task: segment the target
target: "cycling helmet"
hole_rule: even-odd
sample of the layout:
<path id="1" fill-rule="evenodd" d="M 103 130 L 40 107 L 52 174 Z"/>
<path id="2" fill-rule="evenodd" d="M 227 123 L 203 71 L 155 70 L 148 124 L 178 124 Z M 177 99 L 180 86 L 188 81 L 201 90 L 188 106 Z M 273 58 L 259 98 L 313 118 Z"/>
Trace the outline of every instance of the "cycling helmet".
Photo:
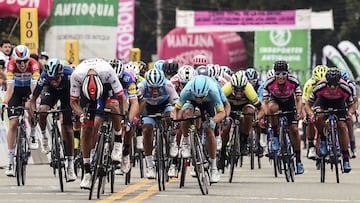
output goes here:
<path id="1" fill-rule="evenodd" d="M 87 99 L 91 101 L 95 101 L 100 98 L 100 97 L 103 93 L 103 85 L 100 78 L 97 74 L 88 74 L 84 79 L 82 86 L 82 91 L 84 95 Z"/>
<path id="2" fill-rule="evenodd" d="M 227 66 L 220 66 L 223 73 L 225 73 L 229 75 L 232 75 L 232 70 Z"/>
<path id="3" fill-rule="evenodd" d="M 149 70 L 148 69 L 148 68 L 146 63 L 142 61 L 139 61 L 138 63 L 140 71 L 141 76 L 142 75 Z"/>
<path id="4" fill-rule="evenodd" d="M 207 64 L 206 67 L 208 68 L 209 72 L 209 76 L 214 78 L 218 77 L 219 73 L 219 68 L 215 67 L 217 65 L 213 64 Z"/>
<path id="5" fill-rule="evenodd" d="M 257 80 L 258 78 L 258 74 L 256 70 L 254 68 L 250 67 L 246 69 L 245 74 L 248 80 L 252 81 L 253 80 Z"/>
<path id="6" fill-rule="evenodd" d="M 202 75 L 209 76 L 211 75 L 211 71 L 209 70 L 208 66 L 201 65 L 197 67 L 196 70 L 196 75 Z"/>
<path id="7" fill-rule="evenodd" d="M 147 84 L 149 87 L 159 87 L 163 86 L 165 78 L 163 71 L 159 70 L 154 68 L 154 69 L 149 70 L 146 74 L 146 78 Z"/>
<path id="8" fill-rule="evenodd" d="M 54 78 L 58 76 L 59 74 L 63 73 L 64 69 L 64 68 L 59 59 L 55 58 L 52 58 L 48 60 L 44 67 L 45 68 L 45 72 L 46 76 L 50 78 Z"/>
<path id="9" fill-rule="evenodd" d="M 133 62 L 131 61 L 127 63 L 125 69 L 126 70 L 131 72 L 134 73 L 136 78 L 138 78 L 140 74 L 140 71 L 139 66 L 137 62 Z"/>
<path id="10" fill-rule="evenodd" d="M 195 75 L 195 71 L 193 67 L 189 65 L 183 65 L 185 66 L 181 66 L 178 71 L 179 81 L 182 83 L 186 83 L 192 79 Z"/>
<path id="11" fill-rule="evenodd" d="M 163 71 L 166 76 L 172 76 L 176 74 L 178 72 L 179 66 L 178 62 L 175 60 L 171 59 L 169 60 L 168 60 L 164 62 L 162 68 L 163 66 Z"/>
<path id="12" fill-rule="evenodd" d="M 163 71 L 163 64 L 166 62 L 163 60 L 159 60 L 155 62 L 154 67 L 156 69 Z"/>
<path id="13" fill-rule="evenodd" d="M 346 81 L 350 80 L 349 79 L 349 74 L 347 70 L 343 69 L 341 69 L 341 78 Z"/>
<path id="14" fill-rule="evenodd" d="M 16 62 L 17 61 L 29 60 L 30 56 L 30 51 L 27 46 L 23 45 L 19 45 L 15 47 L 13 51 L 13 56 Z"/>
<path id="15" fill-rule="evenodd" d="M 319 81 L 325 78 L 326 73 L 328 69 L 328 67 L 324 65 L 318 65 L 313 69 L 312 74 L 312 78 L 317 81 Z"/>
<path id="16" fill-rule="evenodd" d="M 231 85 L 235 87 L 242 87 L 246 86 L 246 85 L 248 82 L 248 80 L 246 76 L 244 71 L 240 71 L 232 75 L 231 80 Z"/>
<path id="17" fill-rule="evenodd" d="M 206 56 L 200 54 L 195 56 L 194 56 L 192 60 L 194 66 L 195 65 L 206 65 L 208 64 L 208 60 Z"/>
<path id="18" fill-rule="evenodd" d="M 273 68 L 275 72 L 287 71 L 288 73 L 289 69 L 289 66 L 287 62 L 282 60 L 278 60 L 280 61 L 276 61 L 273 65 Z"/>
<path id="19" fill-rule="evenodd" d="M 198 76 L 194 77 L 193 82 L 193 84 L 191 84 L 191 91 L 195 97 L 204 97 L 208 95 L 209 89 L 209 78 L 205 76 L 199 75 L 201 76 Z"/>
<path id="20" fill-rule="evenodd" d="M 272 68 L 268 70 L 267 74 L 267 78 L 273 77 L 275 75 L 274 70 L 273 68 Z"/>
<path id="21" fill-rule="evenodd" d="M 122 75 L 124 71 L 124 65 L 120 60 L 116 59 L 112 59 L 108 61 L 111 66 L 112 66 L 118 77 L 122 76 Z"/>
<path id="22" fill-rule="evenodd" d="M 330 69 L 329 67 L 326 73 L 326 77 L 325 75 L 328 85 L 338 85 L 339 82 L 341 77 L 341 73 L 340 70 L 335 67 L 331 67 Z"/>

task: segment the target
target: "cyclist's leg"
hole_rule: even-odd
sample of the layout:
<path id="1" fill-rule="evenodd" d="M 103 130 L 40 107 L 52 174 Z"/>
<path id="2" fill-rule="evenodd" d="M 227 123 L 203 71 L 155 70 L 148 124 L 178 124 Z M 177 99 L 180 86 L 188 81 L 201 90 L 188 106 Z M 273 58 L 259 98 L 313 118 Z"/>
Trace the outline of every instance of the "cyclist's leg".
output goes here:
<path id="1" fill-rule="evenodd" d="M 273 132 L 273 137 L 272 150 L 276 151 L 277 150 L 279 149 L 279 140 L 278 123 L 278 117 L 276 116 L 271 116 L 270 118 L 269 116 L 270 125 L 271 123 L 271 128 Z M 272 98 L 271 98 L 269 102 L 269 107 L 268 107 L 270 115 L 278 112 L 279 110 L 279 105 L 277 101 Z"/>

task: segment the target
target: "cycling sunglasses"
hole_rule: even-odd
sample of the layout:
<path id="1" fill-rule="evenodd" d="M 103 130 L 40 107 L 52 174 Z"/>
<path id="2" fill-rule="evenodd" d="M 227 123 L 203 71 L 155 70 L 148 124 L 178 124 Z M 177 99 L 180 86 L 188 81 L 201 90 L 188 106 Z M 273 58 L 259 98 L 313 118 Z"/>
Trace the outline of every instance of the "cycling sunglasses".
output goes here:
<path id="1" fill-rule="evenodd" d="M 60 77 L 61 76 L 56 76 L 54 77 L 45 77 L 50 81 L 55 81 L 59 79 Z"/>
<path id="2" fill-rule="evenodd" d="M 24 60 L 16 60 L 17 65 L 18 64 L 21 64 L 22 62 L 26 63 L 30 60 L 26 59 Z"/>
<path id="3" fill-rule="evenodd" d="M 279 72 L 275 72 L 275 75 L 278 76 L 285 76 L 289 73 L 286 71 L 281 71 Z"/>
<path id="4" fill-rule="evenodd" d="M 239 87 L 235 86 L 233 86 L 233 88 L 235 91 L 236 92 L 240 92 L 244 91 L 245 87 L 243 86 Z"/>

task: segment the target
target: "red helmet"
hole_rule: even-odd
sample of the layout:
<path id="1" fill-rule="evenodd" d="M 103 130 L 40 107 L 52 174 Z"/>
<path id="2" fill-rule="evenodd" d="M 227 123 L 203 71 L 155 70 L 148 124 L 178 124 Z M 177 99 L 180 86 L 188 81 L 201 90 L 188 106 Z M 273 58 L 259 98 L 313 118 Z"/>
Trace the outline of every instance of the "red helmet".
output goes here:
<path id="1" fill-rule="evenodd" d="M 192 61 L 193 63 L 193 65 L 206 65 L 208 64 L 208 60 L 206 56 L 199 54 L 201 55 L 198 55 L 194 56 Z"/>

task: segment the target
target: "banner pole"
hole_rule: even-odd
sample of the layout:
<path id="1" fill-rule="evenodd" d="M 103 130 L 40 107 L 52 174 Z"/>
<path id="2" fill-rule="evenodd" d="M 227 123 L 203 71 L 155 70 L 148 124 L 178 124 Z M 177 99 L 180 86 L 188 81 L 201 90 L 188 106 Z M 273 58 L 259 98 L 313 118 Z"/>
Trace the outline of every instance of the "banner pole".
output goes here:
<path id="1" fill-rule="evenodd" d="M 19 17 L 18 17 L 13 26 L 12 27 L 12 28 L 9 34 L 7 39 L 9 40 L 12 35 L 12 33 L 13 33 L 15 29 L 17 24 L 18 24 L 19 20 Z"/>

